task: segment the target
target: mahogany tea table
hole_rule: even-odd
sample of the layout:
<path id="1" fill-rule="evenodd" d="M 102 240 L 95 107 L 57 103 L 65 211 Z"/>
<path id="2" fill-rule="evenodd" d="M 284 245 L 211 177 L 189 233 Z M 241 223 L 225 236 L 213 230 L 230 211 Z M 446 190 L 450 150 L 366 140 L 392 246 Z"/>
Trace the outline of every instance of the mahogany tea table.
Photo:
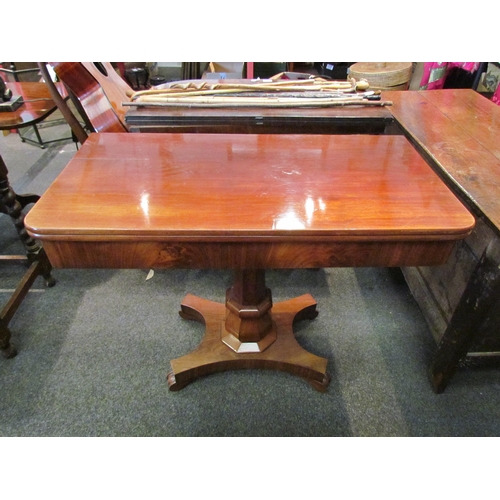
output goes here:
<path id="1" fill-rule="evenodd" d="M 327 360 L 303 349 L 295 339 L 292 328 L 295 321 L 317 317 L 316 301 L 308 294 L 275 304 L 265 282 L 265 269 L 371 266 L 436 265 L 446 261 L 456 241 L 469 235 L 475 220 L 403 136 L 360 135 L 148 134 L 107 134 L 92 134 L 24 220 L 30 236 L 41 240 L 54 268 L 169 268 L 234 269 L 234 285 L 227 290 L 225 305 L 187 294 L 181 305 L 181 317 L 205 324 L 205 335 L 196 350 L 172 361 L 168 379 L 170 390 L 179 390 L 198 377 L 219 371 L 246 368 L 264 368 L 286 371 L 304 378 L 322 392 L 328 386 Z"/>

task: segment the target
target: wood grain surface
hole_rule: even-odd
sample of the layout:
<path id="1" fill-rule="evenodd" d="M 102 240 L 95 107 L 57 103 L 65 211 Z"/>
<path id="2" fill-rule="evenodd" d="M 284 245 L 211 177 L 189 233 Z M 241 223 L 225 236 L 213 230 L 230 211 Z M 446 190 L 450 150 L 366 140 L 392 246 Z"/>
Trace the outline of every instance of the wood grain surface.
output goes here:
<path id="1" fill-rule="evenodd" d="M 96 132 L 128 132 L 123 121 L 126 110 L 121 103 L 129 100 L 126 93 L 130 88 L 116 73 L 110 63 L 100 63 L 104 69 L 105 75 L 95 67 L 95 63 L 68 62 L 54 62 L 50 63 L 60 80 L 71 90 L 82 106 Z"/>
<path id="2" fill-rule="evenodd" d="M 19 129 L 34 124 L 38 123 L 43 120 L 57 109 L 55 102 L 51 98 L 50 91 L 45 83 L 37 82 L 7 82 L 6 85 L 12 92 L 14 96 L 22 95 L 24 103 L 13 112 L 0 112 L 0 130 Z M 56 85 L 63 97 L 67 97 L 67 94 L 61 85 Z"/>
<path id="3" fill-rule="evenodd" d="M 394 102 L 391 112 L 409 137 L 436 166 L 439 172 L 461 199 L 469 205 L 474 212 L 483 215 L 499 232 L 500 224 L 500 205 L 498 201 L 498 187 L 500 183 L 500 142 L 498 136 L 500 125 L 500 107 L 471 89 L 448 89 L 442 90 L 411 92 L 387 92 L 383 95 Z"/>

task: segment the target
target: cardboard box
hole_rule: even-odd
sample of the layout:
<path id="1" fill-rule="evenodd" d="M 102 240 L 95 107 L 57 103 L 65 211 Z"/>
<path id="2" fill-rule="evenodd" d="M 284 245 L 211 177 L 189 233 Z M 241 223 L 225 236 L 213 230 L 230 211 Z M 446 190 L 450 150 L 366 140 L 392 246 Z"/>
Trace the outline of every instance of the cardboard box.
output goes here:
<path id="1" fill-rule="evenodd" d="M 245 62 L 209 62 L 207 70 L 203 74 L 203 78 L 210 79 L 239 79 L 244 78 L 245 68 Z"/>

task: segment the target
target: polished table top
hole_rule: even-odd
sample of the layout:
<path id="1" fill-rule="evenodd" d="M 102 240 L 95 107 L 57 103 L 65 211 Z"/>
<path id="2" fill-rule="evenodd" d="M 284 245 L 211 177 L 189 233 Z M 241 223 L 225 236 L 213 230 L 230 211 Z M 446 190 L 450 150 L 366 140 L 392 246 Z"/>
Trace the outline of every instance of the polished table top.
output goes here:
<path id="1" fill-rule="evenodd" d="M 411 146 L 403 136 L 243 135 L 197 134 L 94 134 L 85 144 L 28 215 L 26 222 L 29 232 L 45 241 L 130 241 L 233 243 L 273 243 L 298 242 L 311 243 L 379 241 L 383 242 L 420 241 L 451 242 L 468 234 L 474 223 L 473 218 Z M 247 256 L 248 263 L 220 255 L 212 267 L 280 266 L 278 256 L 267 255 L 257 262 L 255 256 Z M 312 256 L 303 262 L 284 259 L 283 267 L 327 265 L 346 264 L 349 259 L 331 256 L 317 263 Z M 174 262 L 158 257 L 147 265 L 197 267 L 197 263 L 181 253 Z M 108 259 L 108 267 L 134 267 L 143 256 L 115 256 Z M 98 256 L 80 256 L 80 263 L 72 261 L 71 266 L 107 266 Z M 63 257 L 54 264 L 65 265 L 70 263 Z M 198 264 L 211 267 L 209 262 Z"/>
<path id="2" fill-rule="evenodd" d="M 0 130 L 8 130 L 21 128 L 35 124 L 45 119 L 57 109 L 55 102 L 51 98 L 50 90 L 44 82 L 6 82 L 7 88 L 11 89 L 14 96 L 22 95 L 24 103 L 14 111 L 8 112 L 0 112 Z M 60 90 L 63 97 L 68 97 L 63 87 L 58 84 L 58 89 Z"/>

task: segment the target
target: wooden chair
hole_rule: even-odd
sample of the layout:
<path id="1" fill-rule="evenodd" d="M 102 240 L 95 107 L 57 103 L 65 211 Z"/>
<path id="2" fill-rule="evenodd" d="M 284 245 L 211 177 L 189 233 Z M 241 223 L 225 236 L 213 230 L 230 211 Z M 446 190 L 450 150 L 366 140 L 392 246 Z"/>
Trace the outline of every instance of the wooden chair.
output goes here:
<path id="1" fill-rule="evenodd" d="M 16 356 L 17 351 L 10 342 L 11 333 L 8 327 L 11 320 L 38 276 L 42 274 L 48 287 L 54 286 L 56 280 L 51 276 L 52 267 L 40 243 L 29 236 L 24 227 L 24 219 L 25 215 L 23 211 L 27 206 L 38 201 L 39 196 L 31 194 L 21 195 L 14 192 L 9 182 L 7 166 L 0 155 L 0 213 L 6 214 L 11 218 L 20 239 L 26 251 L 26 255 L 0 255 L 0 263 L 15 264 L 28 264 L 28 268 L 7 302 L 0 310 L 0 354 L 7 359 Z"/>
<path id="2" fill-rule="evenodd" d="M 125 122 L 126 107 L 121 103 L 130 101 L 130 95 L 134 92 L 131 88 L 116 72 L 110 63 L 56 62 L 51 63 L 39 63 L 39 67 L 46 82 L 51 90 L 52 97 L 57 104 L 61 112 L 68 122 L 79 142 L 83 144 L 88 135 L 65 103 L 61 99 L 47 69 L 47 64 L 51 66 L 59 79 L 68 90 L 88 129 L 92 132 L 128 132 L 128 128 Z"/>

